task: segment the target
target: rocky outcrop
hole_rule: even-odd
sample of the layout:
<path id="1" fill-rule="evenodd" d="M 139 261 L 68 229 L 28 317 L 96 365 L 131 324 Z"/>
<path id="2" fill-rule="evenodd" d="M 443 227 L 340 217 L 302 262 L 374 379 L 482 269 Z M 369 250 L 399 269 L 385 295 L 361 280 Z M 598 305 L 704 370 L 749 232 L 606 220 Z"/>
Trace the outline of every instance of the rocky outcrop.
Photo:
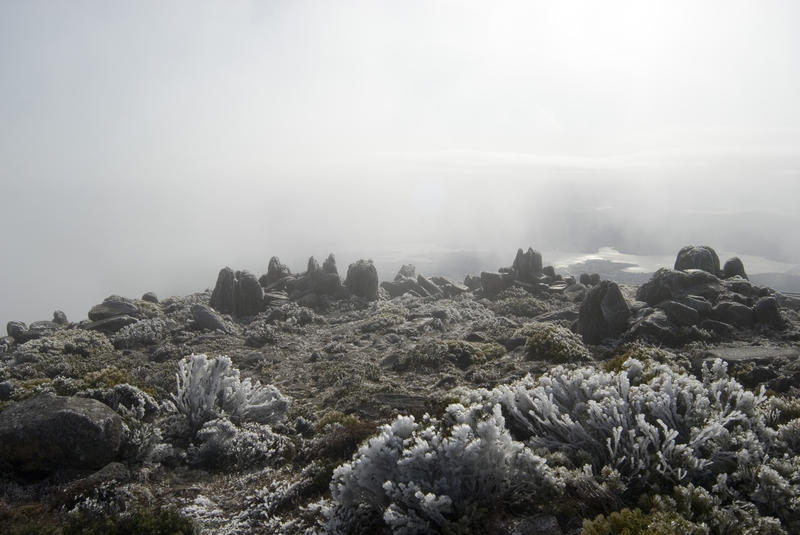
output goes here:
<path id="1" fill-rule="evenodd" d="M 200 329 L 204 329 L 212 331 L 220 331 L 230 333 L 231 331 L 230 327 L 224 319 L 211 308 L 202 304 L 194 304 L 191 308 L 191 313 L 196 326 Z"/>
<path id="2" fill-rule="evenodd" d="M 525 282 L 533 282 L 537 281 L 543 270 L 542 259 L 542 255 L 538 252 L 530 248 L 525 252 L 520 248 L 517 252 L 516 256 L 512 265 L 512 270 L 515 279 Z"/>
<path id="3" fill-rule="evenodd" d="M 703 270 L 691 269 L 685 271 L 677 270 L 659 269 L 648 282 L 640 286 L 636 294 L 636 299 L 647 303 L 652 306 L 666 300 L 678 300 L 687 295 L 693 295 L 707 298 L 711 297 L 716 298 L 723 289 L 723 285 L 717 277 Z"/>
<path id="4" fill-rule="evenodd" d="M 674 270 L 680 270 L 699 269 L 717 276 L 720 274 L 720 262 L 717 253 L 710 246 L 684 246 L 678 253 L 674 266 Z"/>
<path id="5" fill-rule="evenodd" d="M 92 399 L 54 396 L 43 396 L 19 402 L 0 413 L 0 462 L 19 472 L 30 473 L 47 473 L 62 469 L 98 469 L 115 459 L 122 440 L 122 422 L 120 416 L 104 404 Z"/>
<path id="6" fill-rule="evenodd" d="M 755 321 L 755 315 L 753 309 L 741 303 L 728 301 L 723 301 L 714 306 L 711 312 L 711 319 L 732 325 L 739 328 L 746 328 L 752 326 Z"/>
<path id="7" fill-rule="evenodd" d="M 141 300 L 147 302 L 153 303 L 154 304 L 158 304 L 159 300 L 157 296 L 154 292 L 146 292 L 146 293 L 142 295 Z"/>
<path id="8" fill-rule="evenodd" d="M 722 272 L 722 276 L 727 279 L 737 276 L 741 277 L 748 280 L 743 263 L 738 257 L 734 257 L 728 260 L 727 260 L 723 267 Z"/>
<path id="9" fill-rule="evenodd" d="M 245 317 L 255 315 L 264 310 L 264 303 L 263 290 L 255 276 L 246 270 L 234 272 L 231 268 L 225 267 L 219 273 L 217 281 L 210 300 L 210 306 L 222 314 L 231 314 L 237 317 Z"/>
<path id="10" fill-rule="evenodd" d="M 345 282 L 345 285 L 353 295 L 371 300 L 378 300 L 378 276 L 376 268 L 371 260 L 359 260 L 349 265 Z"/>
<path id="11" fill-rule="evenodd" d="M 97 321 L 120 316 L 128 316 L 137 318 L 141 315 L 133 300 L 116 295 L 111 295 L 104 300 L 101 304 L 96 305 L 88 312 L 88 316 L 91 321 Z"/>
<path id="12" fill-rule="evenodd" d="M 757 323 L 770 326 L 777 329 L 781 329 L 785 328 L 785 323 L 780 313 L 778 303 L 775 297 L 767 296 L 759 299 L 753 307 L 755 319 Z"/>
<path id="13" fill-rule="evenodd" d="M 279 258 L 276 255 L 270 258 L 268 264 L 267 273 L 258 279 L 262 286 L 266 288 L 271 286 L 275 283 L 291 275 L 291 272 L 288 267 L 281 263 Z"/>
<path id="14" fill-rule="evenodd" d="M 414 265 L 410 264 L 402 265 L 395 277 L 394 281 L 404 280 L 402 279 L 408 278 L 412 279 L 416 278 L 416 269 Z"/>
<path id="15" fill-rule="evenodd" d="M 608 338 L 615 338 L 626 330 L 631 313 L 629 306 L 616 283 L 609 281 L 603 281 L 588 292 L 580 308 L 575 330 L 583 337 L 584 343 L 597 344 Z"/>

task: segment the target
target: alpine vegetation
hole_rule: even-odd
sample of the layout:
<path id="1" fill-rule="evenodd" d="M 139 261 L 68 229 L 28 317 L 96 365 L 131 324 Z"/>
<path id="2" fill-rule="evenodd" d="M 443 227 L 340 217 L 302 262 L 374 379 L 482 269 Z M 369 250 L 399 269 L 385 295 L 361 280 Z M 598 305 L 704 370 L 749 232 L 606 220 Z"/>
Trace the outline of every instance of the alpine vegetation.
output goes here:
<path id="1" fill-rule="evenodd" d="M 262 385 L 259 381 L 253 382 L 248 378 L 241 381 L 239 370 L 233 367 L 229 358 L 224 356 L 209 359 L 205 354 L 193 354 L 180 361 L 177 375 L 177 392 L 172 397 L 177 410 L 187 418 L 190 429 L 195 433 L 207 422 L 220 418 L 229 418 L 233 423 L 252 422 L 271 425 L 284 420 L 289 408 L 289 401 L 273 385 Z"/>
<path id="2" fill-rule="evenodd" d="M 630 507 L 645 507 L 633 515 L 647 526 L 648 517 L 655 522 L 675 514 L 687 525 L 699 525 L 697 533 L 744 533 L 748 532 L 793 533 L 800 529 L 800 443 L 798 418 L 781 424 L 763 391 L 753 393 L 728 376 L 721 360 L 704 364 L 701 378 L 654 363 L 629 359 L 620 372 L 603 372 L 592 366 L 571 370 L 559 366 L 535 380 L 532 376 L 491 390 L 474 390 L 464 394 L 464 404 L 450 405 L 441 419 L 401 416 L 361 447 L 351 460 L 334 471 L 327 528 L 330 533 L 360 532 L 370 528 L 389 533 L 465 533 L 492 525 L 491 513 L 506 518 L 521 510 L 585 518 Z M 693 501 L 685 497 L 686 492 L 701 497 Z"/>

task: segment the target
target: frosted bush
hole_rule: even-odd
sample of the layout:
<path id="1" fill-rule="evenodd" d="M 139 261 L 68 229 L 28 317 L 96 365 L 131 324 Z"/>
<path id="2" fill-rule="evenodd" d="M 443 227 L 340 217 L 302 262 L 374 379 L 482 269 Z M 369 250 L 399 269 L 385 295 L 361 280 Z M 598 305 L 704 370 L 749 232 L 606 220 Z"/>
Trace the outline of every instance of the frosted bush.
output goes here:
<path id="1" fill-rule="evenodd" d="M 115 347 L 120 348 L 131 348 L 149 345 L 154 345 L 165 340 L 173 329 L 177 329 L 178 325 L 175 321 L 161 317 L 149 318 L 124 327 L 117 332 L 112 338 Z"/>
<path id="2" fill-rule="evenodd" d="M 701 379 L 660 364 L 629 359 L 615 372 L 588 367 L 571 370 L 559 366 L 535 380 L 532 376 L 494 389 L 461 392 L 466 406 L 452 404 L 440 421 L 426 416 L 421 423 L 402 415 L 359 449 L 351 461 L 336 469 L 331 485 L 332 505 L 327 511 L 327 532 L 445 533 L 474 531 L 488 526 L 485 511 L 492 510 L 501 515 L 524 509 L 529 514 L 545 510 L 566 519 L 578 513 L 586 517 L 630 507 L 627 513 L 598 519 L 594 528 L 628 517 L 642 528 L 674 522 L 714 534 L 800 533 L 800 418 L 781 423 L 763 392 L 751 392 L 727 375 L 726 365 L 719 360 L 704 364 Z"/>
<path id="3" fill-rule="evenodd" d="M 545 323 L 532 323 L 525 326 L 514 335 L 527 336 L 526 348 L 530 357 L 541 358 L 558 362 L 570 362 L 590 359 L 591 355 L 579 336 L 566 328 L 555 324 Z"/>
<path id="4" fill-rule="evenodd" d="M 237 426 L 225 418 L 219 418 L 205 423 L 196 434 L 195 439 L 196 444 L 189 449 L 189 463 L 213 468 L 228 467 L 241 468 L 269 464 L 283 457 L 288 445 L 288 439 L 273 432 L 269 426 L 250 422 Z"/>
<path id="5" fill-rule="evenodd" d="M 512 438 L 505 426 L 499 406 L 477 404 L 467 407 L 458 404 L 449 406 L 441 421 L 427 416 L 419 423 L 411 416 L 400 416 L 392 424 L 383 426 L 379 434 L 360 448 L 354 459 L 335 470 L 331 486 L 334 507 L 329 510 L 328 533 L 362 532 L 382 527 L 394 533 L 462 532 L 489 520 L 487 507 L 491 504 L 518 502 L 534 494 L 544 499 L 559 492 L 559 483 L 553 476 L 543 459 Z"/>
<path id="6" fill-rule="evenodd" d="M 227 418 L 236 424 L 248 421 L 271 425 L 282 421 L 286 416 L 289 406 L 289 400 L 285 397 L 272 385 L 263 385 L 257 381 L 253 382 L 248 378 L 241 381 L 239 370 L 233 367 L 229 358 L 224 356 L 209 359 L 205 354 L 193 354 L 180 361 L 177 378 L 177 392 L 172 396 L 176 409 L 186 417 L 193 433 L 198 431 L 206 422 L 219 418 Z"/>

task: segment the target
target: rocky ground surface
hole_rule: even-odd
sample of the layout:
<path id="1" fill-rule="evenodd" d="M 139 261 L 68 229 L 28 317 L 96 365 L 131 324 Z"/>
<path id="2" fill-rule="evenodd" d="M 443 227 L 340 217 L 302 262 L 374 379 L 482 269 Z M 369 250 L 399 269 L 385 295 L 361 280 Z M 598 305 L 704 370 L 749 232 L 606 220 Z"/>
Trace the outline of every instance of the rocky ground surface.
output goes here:
<path id="1" fill-rule="evenodd" d="M 510 267 L 457 280 L 417 274 L 413 266 L 404 266 L 394 280 L 380 282 L 370 260 L 351 264 L 342 280 L 332 254 L 321 264 L 310 258 L 306 272 L 294 275 L 274 257 L 260 278 L 245 271 L 221 270 L 213 290 L 160 300 L 150 292 L 139 299 L 111 296 L 88 311 L 88 319 L 72 323 L 58 310 L 51 321 L 9 323 L 0 347 L 0 533 L 80 533 L 132 513 L 178 524 L 185 520 L 206 533 L 322 532 L 333 469 L 351 458 L 361 444 L 398 415 L 439 415 L 465 391 L 494 388 L 563 365 L 568 368 L 589 365 L 608 370 L 627 355 L 643 353 L 695 373 L 709 359 L 720 358 L 741 385 L 790 400 L 797 397 L 800 380 L 800 298 L 750 283 L 741 261 L 732 258 L 723 265 L 710 247 L 686 247 L 679 252 L 673 269 L 665 268 L 640 285 L 621 285 L 590 274 L 558 275 L 535 250 L 519 251 Z M 257 383 L 278 389 L 250 404 L 272 412 L 257 417 L 229 409 L 197 421 L 181 406 L 180 389 L 194 379 L 186 367 L 212 362 L 225 367 L 219 375 L 244 391 Z M 580 533 L 581 517 L 523 516 L 499 522 L 496 533 Z M 184 360 L 191 354 L 208 356 L 202 363 Z"/>

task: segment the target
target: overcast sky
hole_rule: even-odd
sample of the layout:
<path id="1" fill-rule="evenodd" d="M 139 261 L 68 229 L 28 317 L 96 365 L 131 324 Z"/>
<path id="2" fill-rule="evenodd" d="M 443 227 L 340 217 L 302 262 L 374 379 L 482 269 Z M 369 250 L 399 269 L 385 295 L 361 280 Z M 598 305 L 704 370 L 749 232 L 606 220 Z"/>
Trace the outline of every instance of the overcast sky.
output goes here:
<path id="1" fill-rule="evenodd" d="M 728 250 L 799 263 L 800 133 L 800 1 L 584 1 L 580 2 L 351 1 L 164 2 L 0 0 L 0 221 L 3 234 L 0 321 L 46 319 L 59 307 L 76 321 L 107 294 L 183 294 L 212 285 L 222 265 L 262 272 L 273 253 L 302 265 L 304 257 L 340 251 L 340 272 L 356 257 L 428 248 L 503 251 L 530 245 L 546 250 L 592 250 L 608 244 L 635 253 L 672 252 L 685 243 L 706 243 Z"/>

